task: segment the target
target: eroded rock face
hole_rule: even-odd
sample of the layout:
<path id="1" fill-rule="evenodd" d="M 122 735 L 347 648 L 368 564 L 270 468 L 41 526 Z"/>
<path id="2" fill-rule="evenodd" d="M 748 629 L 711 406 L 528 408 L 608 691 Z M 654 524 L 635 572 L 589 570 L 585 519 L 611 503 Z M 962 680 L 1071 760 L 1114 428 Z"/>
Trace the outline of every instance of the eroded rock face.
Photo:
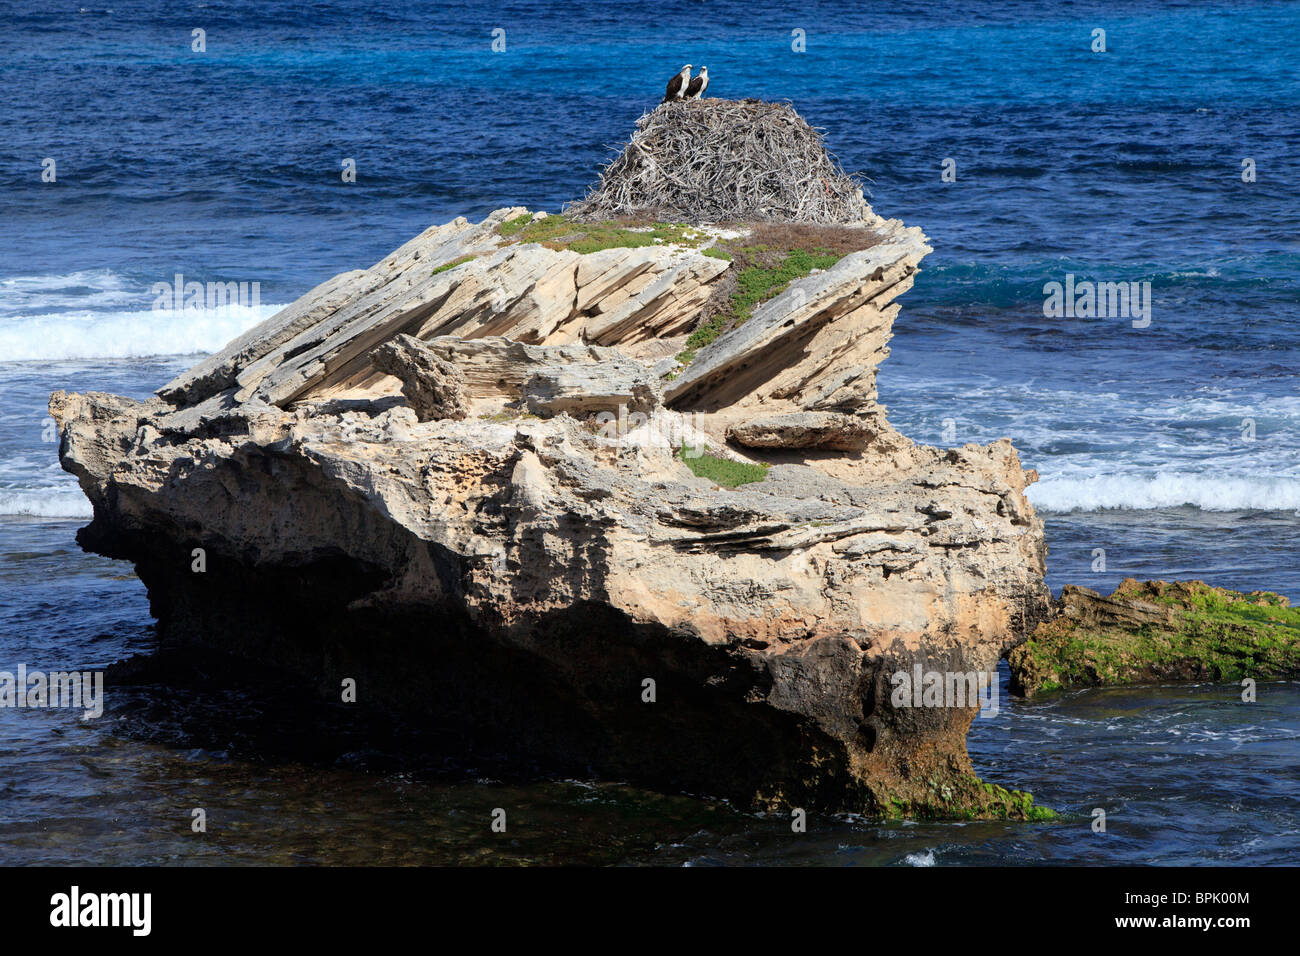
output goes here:
<path id="1" fill-rule="evenodd" d="M 502 243 L 494 228 L 521 210 L 502 210 L 475 226 L 462 220 L 430 230 L 371 268 L 327 282 L 141 403 L 98 393 L 53 395 L 50 409 L 64 430 L 60 456 L 94 504 L 95 518 L 79 537 L 84 547 L 136 563 L 166 643 L 200 642 L 304 673 L 333 695 L 344 677 L 357 679 L 361 698 L 458 729 L 474 752 L 507 751 L 550 769 L 597 773 L 764 806 L 886 813 L 1024 815 L 1025 799 L 977 781 L 963 743 L 975 705 L 916 707 L 894 702 L 892 675 L 917 666 L 946 673 L 988 670 L 1047 609 L 1042 526 L 1023 494 L 1028 477 L 1008 440 L 947 450 L 916 446 L 889 427 L 874 390 L 897 304 L 928 249 L 921 231 L 878 220 L 883 241 L 791 286 L 680 369 L 673 361 L 728 262 L 670 245 L 588 253 Z M 751 452 L 727 436 L 761 439 L 782 415 L 822 437 L 775 446 L 764 480 L 729 489 L 695 475 L 678 452 L 685 446 L 743 464 Z M 418 364 L 375 358 L 426 352 L 456 371 L 457 414 L 434 414 L 411 399 Z M 190 572 L 192 548 L 207 549 L 207 573 Z"/>
<path id="2" fill-rule="evenodd" d="M 467 418 L 469 411 L 465 378 L 456 366 L 439 357 L 419 340 L 403 334 L 376 347 L 371 354 L 372 365 L 379 371 L 399 378 L 402 382 L 402 393 L 420 421 Z"/>

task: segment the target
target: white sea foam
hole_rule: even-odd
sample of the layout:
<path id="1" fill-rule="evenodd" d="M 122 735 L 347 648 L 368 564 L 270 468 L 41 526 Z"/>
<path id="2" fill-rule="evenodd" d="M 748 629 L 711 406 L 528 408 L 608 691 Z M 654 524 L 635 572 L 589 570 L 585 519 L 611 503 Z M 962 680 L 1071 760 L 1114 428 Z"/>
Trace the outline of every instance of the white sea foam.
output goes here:
<path id="1" fill-rule="evenodd" d="M 38 314 L 67 309 L 93 309 L 117 306 L 138 305 L 142 300 L 142 291 L 126 278 L 107 269 L 98 269 L 59 274 L 23 275 L 0 278 L 0 314 Z"/>
<path id="2" fill-rule="evenodd" d="M 165 355 L 184 355 L 215 352 L 241 333 L 279 310 L 283 306 L 269 304 L 256 307 L 233 305 L 210 309 L 154 310 L 96 312 L 84 311 L 19 316 L 0 320 L 0 361 L 18 361 L 141 357 Z"/>
<path id="3" fill-rule="evenodd" d="M 1091 511 L 1106 509 L 1151 509 L 1190 506 L 1209 511 L 1266 510 L 1300 510 L 1300 479 L 1288 478 L 1218 476 L 1173 472 L 1150 475 L 1096 475 L 1089 477 L 1048 477 L 1027 489 L 1027 496 L 1037 509 L 1054 512 Z"/>
<path id="4" fill-rule="evenodd" d="M 15 515 L 45 517 L 59 517 L 85 519 L 92 517 L 92 508 L 89 501 L 76 485 L 70 488 L 45 488 L 16 491 L 0 491 L 0 515 Z"/>

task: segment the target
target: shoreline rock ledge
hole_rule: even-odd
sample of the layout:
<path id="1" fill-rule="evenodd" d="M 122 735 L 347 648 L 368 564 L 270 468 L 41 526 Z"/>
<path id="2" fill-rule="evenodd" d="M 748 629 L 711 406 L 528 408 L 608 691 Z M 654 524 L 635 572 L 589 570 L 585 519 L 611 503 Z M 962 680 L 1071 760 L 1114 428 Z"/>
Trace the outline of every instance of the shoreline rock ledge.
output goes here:
<path id="1" fill-rule="evenodd" d="M 689 338 L 738 288 L 730 253 L 747 242 L 748 228 L 635 224 L 584 226 L 514 208 L 431 228 L 373 266 L 332 278 L 142 401 L 101 393 L 53 393 L 49 407 L 63 430 L 59 456 L 94 505 L 94 520 L 78 534 L 82 548 L 133 563 L 147 589 L 163 647 L 204 646 L 305 676 L 335 701 L 345 678 L 357 681 L 357 699 L 439 726 L 468 754 L 508 754 L 546 772 L 589 774 L 729 799 L 744 807 L 963 817 L 1038 817 L 1029 795 L 979 781 L 964 746 L 976 705 L 916 707 L 894 701 L 895 673 L 988 671 L 1048 613 L 1043 527 L 1023 493 L 1030 480 L 1009 440 L 944 450 L 916 445 L 890 427 L 874 384 L 899 306 L 929 248 L 921 230 L 878 218 L 832 229 L 841 254 L 793 279 L 707 341 Z M 815 253 L 823 239 L 799 233 Z"/>

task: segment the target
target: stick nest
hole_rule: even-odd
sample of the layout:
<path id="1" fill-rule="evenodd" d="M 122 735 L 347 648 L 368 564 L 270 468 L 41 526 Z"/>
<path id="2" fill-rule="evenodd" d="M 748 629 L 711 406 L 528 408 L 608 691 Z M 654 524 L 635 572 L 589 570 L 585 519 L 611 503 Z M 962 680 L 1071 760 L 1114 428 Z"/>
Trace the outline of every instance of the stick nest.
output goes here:
<path id="1" fill-rule="evenodd" d="M 818 223 L 858 223 L 873 217 L 859 181 L 845 172 L 825 146 L 821 132 L 808 124 L 790 105 L 749 99 L 739 101 L 707 99 L 664 103 L 641 117 L 629 145 L 609 164 L 588 194 L 564 210 L 575 221 L 598 221 L 651 214 L 659 218 L 690 222 L 770 221 Z"/>

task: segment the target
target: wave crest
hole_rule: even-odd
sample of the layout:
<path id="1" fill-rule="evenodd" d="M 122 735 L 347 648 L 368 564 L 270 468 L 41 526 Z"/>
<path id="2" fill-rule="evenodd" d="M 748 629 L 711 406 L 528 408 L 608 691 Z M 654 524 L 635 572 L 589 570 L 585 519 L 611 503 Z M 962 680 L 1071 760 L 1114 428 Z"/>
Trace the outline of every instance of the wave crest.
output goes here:
<path id="1" fill-rule="evenodd" d="M 232 305 L 211 309 L 151 310 L 108 312 L 69 312 L 20 317 L 0 322 L 0 361 L 17 361 L 148 357 L 153 356 L 210 353 L 221 349 L 232 339 L 279 310 L 280 304 L 256 306 Z"/>
<path id="2" fill-rule="evenodd" d="M 66 488 L 45 488 L 22 491 L 0 491 L 0 515 L 12 515 L 55 518 L 68 518 L 87 519 L 93 517 L 93 510 L 90 502 L 78 487 Z"/>
<path id="3" fill-rule="evenodd" d="M 1221 477 L 1182 473 L 1161 473 L 1153 476 L 1119 475 L 1101 475 L 1077 478 L 1046 478 L 1027 489 L 1027 495 L 1036 509 L 1051 512 L 1093 511 L 1110 509 L 1127 510 L 1159 509 L 1191 506 L 1205 511 L 1300 510 L 1300 480 L 1292 478 L 1242 477 Z"/>

